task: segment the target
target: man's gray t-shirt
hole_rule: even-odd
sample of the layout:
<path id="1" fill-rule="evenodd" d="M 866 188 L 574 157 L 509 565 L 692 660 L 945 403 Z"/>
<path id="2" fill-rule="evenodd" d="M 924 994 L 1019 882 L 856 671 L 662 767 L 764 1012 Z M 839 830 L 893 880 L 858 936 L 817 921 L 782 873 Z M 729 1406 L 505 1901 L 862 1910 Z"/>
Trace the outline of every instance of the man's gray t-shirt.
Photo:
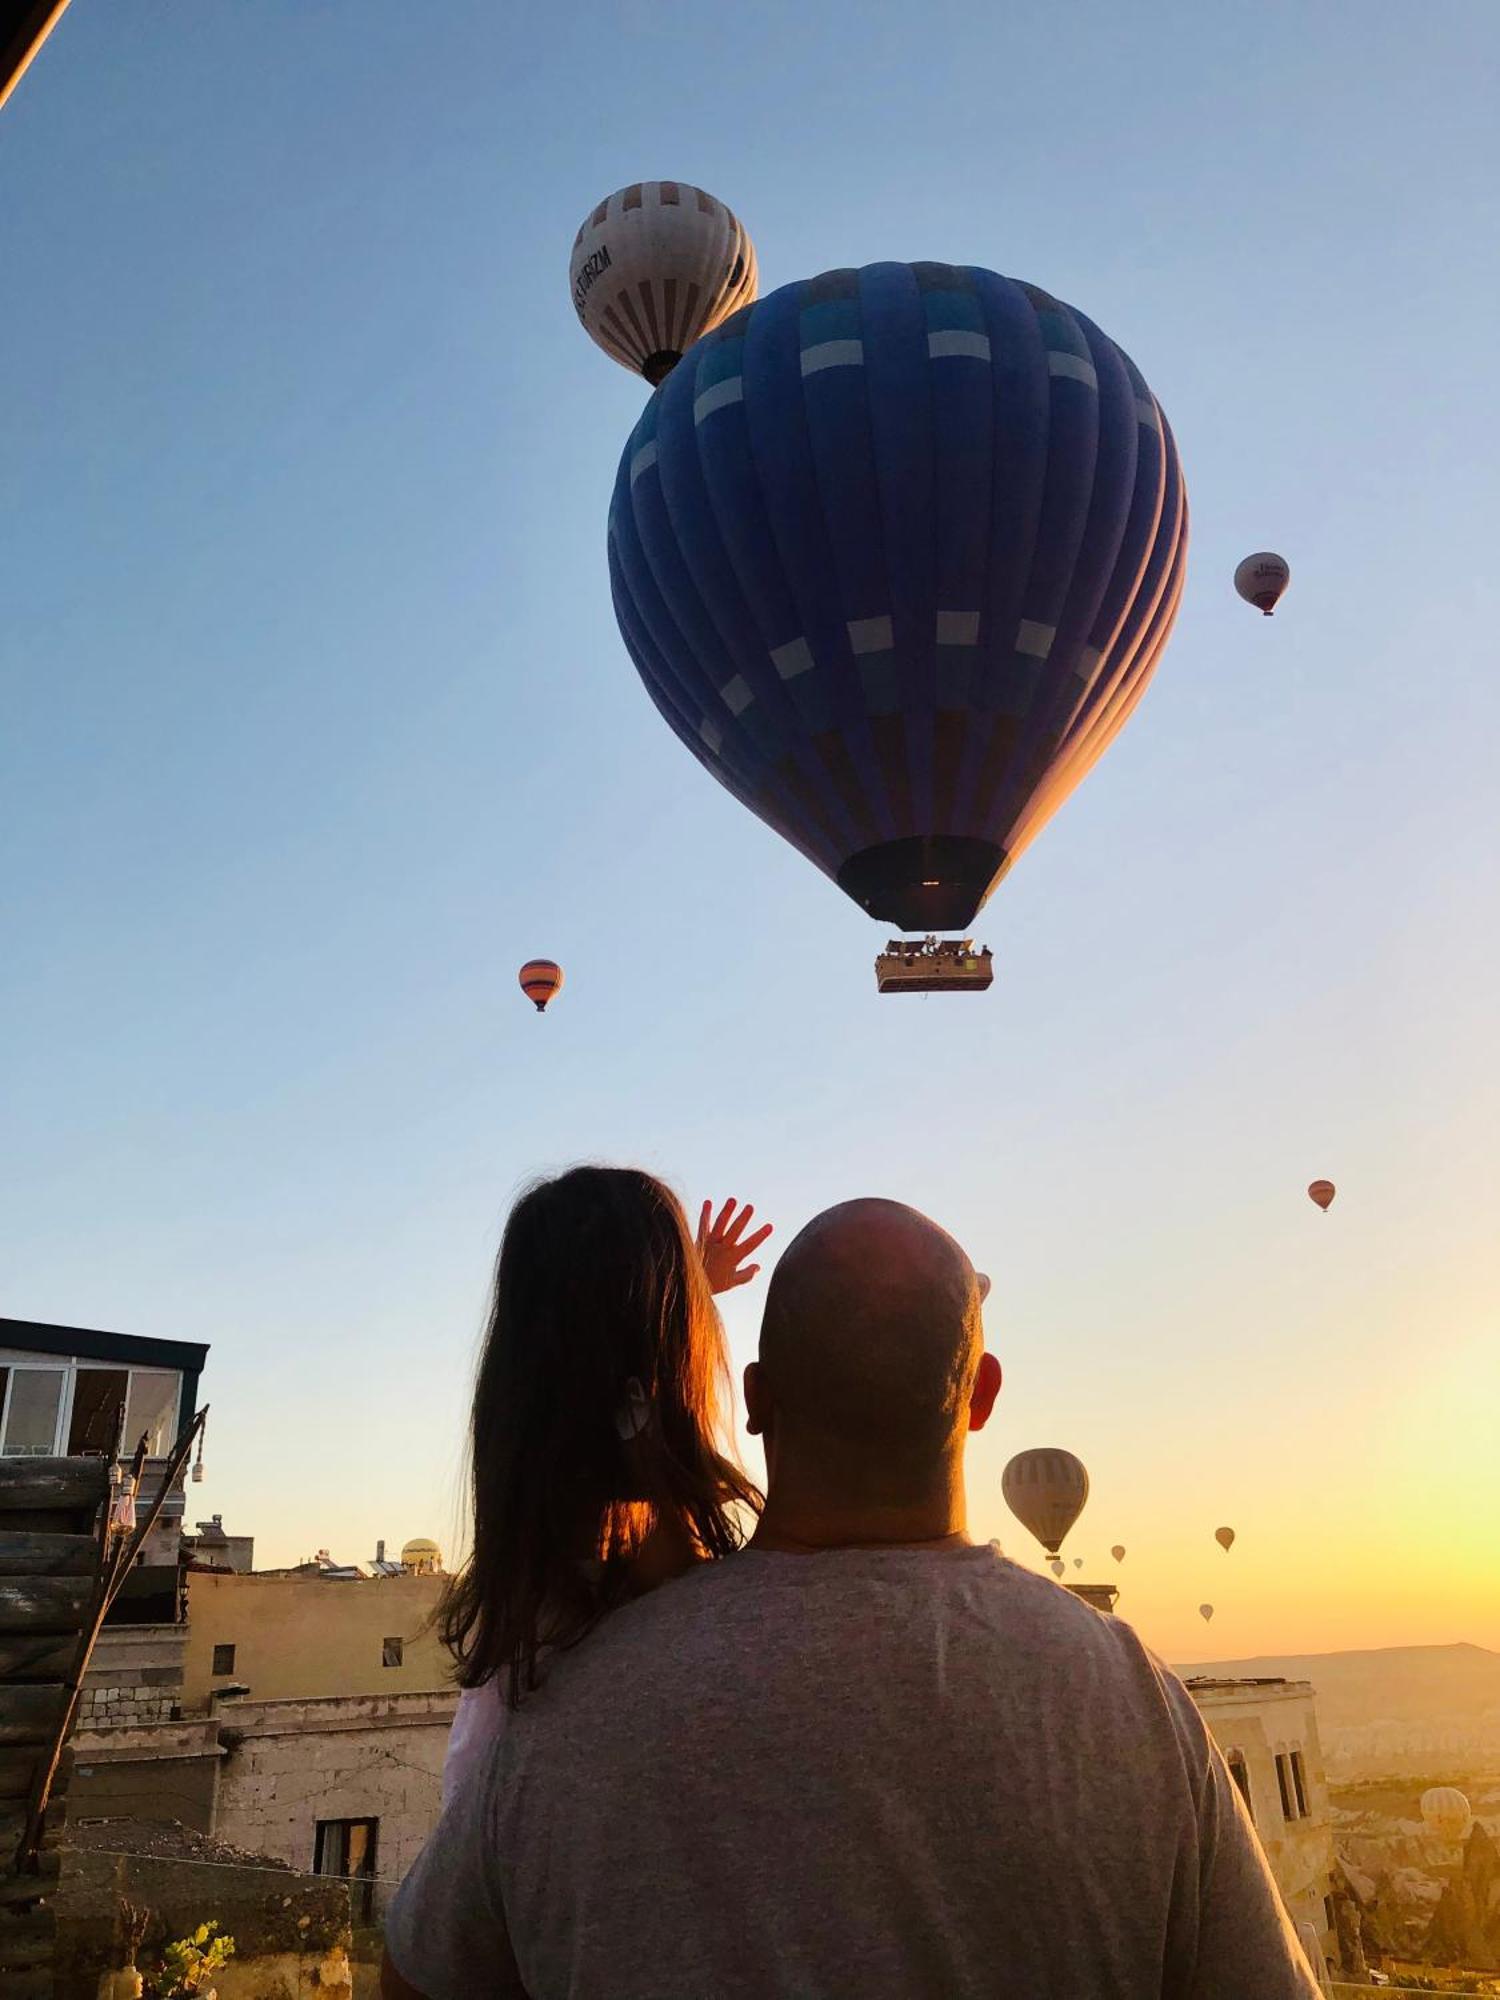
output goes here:
<path id="1" fill-rule="evenodd" d="M 1286 1918 L 1240 1798 L 1186 1691 L 1125 1626 L 984 1546 L 937 1551 L 844 1549 L 808 1556 L 750 1551 L 700 1570 L 613 1614 L 529 1696 L 448 1810 L 392 1906 L 386 1942 L 398 1971 L 430 2000 L 524 1993 L 538 2000 L 914 2000 L 1315 2000 L 1318 1992 Z"/>

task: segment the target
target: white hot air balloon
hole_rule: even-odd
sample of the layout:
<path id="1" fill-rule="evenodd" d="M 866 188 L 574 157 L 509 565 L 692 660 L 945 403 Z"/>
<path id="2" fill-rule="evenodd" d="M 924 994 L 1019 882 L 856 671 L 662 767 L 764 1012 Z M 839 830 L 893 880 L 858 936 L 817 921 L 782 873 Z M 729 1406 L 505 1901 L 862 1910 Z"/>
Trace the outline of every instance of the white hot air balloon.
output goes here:
<path id="1" fill-rule="evenodd" d="M 1240 596 L 1268 616 L 1272 614 L 1280 597 L 1288 586 L 1290 578 L 1289 564 L 1279 555 L 1266 550 L 1248 556 L 1237 566 L 1234 576 L 1234 586 Z"/>
<path id="2" fill-rule="evenodd" d="M 1004 1468 L 1001 1491 L 1010 1510 L 1044 1547 L 1050 1556 L 1056 1557 L 1065 1538 L 1079 1516 L 1088 1497 L 1089 1485 L 1087 1471 L 1074 1454 L 1060 1448 L 1037 1448 L 1018 1453 Z"/>
<path id="3" fill-rule="evenodd" d="M 1472 1813 L 1470 1802 L 1464 1793 L 1456 1788 L 1444 1786 L 1428 1789 L 1421 1797 L 1420 1808 L 1426 1829 L 1437 1838 L 1450 1843 L 1462 1842 L 1466 1838 L 1472 1823 Z"/>
<path id="4" fill-rule="evenodd" d="M 620 364 L 658 385 L 692 343 L 756 297 L 757 269 L 754 248 L 741 222 L 720 200 L 682 181 L 652 181 L 633 183 L 601 201 L 579 228 L 570 260 L 570 284 L 575 311 L 591 339 Z"/>
<path id="5" fill-rule="evenodd" d="M 1200 1616 L 1207 1622 L 1212 1620 L 1214 1613 L 1214 1608 L 1212 1604 L 1205 1603 L 1198 1607 Z"/>

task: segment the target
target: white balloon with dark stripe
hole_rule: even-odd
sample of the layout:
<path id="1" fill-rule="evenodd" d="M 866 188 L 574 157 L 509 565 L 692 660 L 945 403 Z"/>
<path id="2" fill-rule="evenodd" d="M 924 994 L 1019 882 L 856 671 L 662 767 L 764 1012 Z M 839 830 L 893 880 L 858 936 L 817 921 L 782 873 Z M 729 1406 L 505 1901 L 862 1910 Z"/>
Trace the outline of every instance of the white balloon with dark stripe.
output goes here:
<path id="1" fill-rule="evenodd" d="M 657 385 L 691 344 L 757 296 L 756 254 L 745 228 L 727 206 L 701 189 L 676 180 L 632 183 L 601 202 L 580 227 L 572 251 L 569 280 L 575 309 L 586 332 L 611 358 Z"/>

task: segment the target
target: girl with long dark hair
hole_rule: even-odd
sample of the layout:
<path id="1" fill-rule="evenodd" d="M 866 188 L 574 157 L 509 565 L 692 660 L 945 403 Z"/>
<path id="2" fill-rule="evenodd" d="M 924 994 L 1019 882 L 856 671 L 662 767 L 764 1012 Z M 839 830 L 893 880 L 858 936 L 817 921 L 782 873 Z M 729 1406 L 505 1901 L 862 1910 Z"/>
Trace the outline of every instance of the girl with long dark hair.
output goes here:
<path id="1" fill-rule="evenodd" d="M 583 1166 L 533 1186 L 514 1204 L 500 1248 L 471 1419 L 472 1554 L 446 1595 L 439 1623 L 463 1689 L 444 1774 L 445 1800 L 537 1680 L 547 1652 L 577 1644 L 610 1609 L 702 1561 L 735 1551 L 759 1508 L 760 1494 L 724 1448 L 728 1353 L 711 1295 L 750 1281 L 760 1267 L 746 1262 L 770 1233 L 768 1225 L 746 1234 L 753 1209 L 728 1200 L 716 1216 L 705 1202 L 695 1241 L 678 1200 L 658 1179 L 638 1170 Z"/>

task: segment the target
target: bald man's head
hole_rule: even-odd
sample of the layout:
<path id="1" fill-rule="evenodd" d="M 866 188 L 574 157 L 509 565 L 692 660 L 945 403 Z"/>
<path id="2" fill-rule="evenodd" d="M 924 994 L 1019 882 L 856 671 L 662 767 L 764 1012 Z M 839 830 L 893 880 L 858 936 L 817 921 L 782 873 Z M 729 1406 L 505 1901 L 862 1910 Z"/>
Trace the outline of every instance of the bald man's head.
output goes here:
<path id="1" fill-rule="evenodd" d="M 872 1470 L 903 1481 L 942 1461 L 969 1424 L 969 1402 L 983 1350 L 979 1285 L 968 1258 L 956 1242 L 928 1218 L 897 1202 L 866 1198 L 846 1203 L 818 1215 L 787 1248 L 770 1280 L 750 1415 L 757 1430 L 774 1421 L 780 1443 L 834 1448 L 847 1461 L 865 1459 Z"/>

